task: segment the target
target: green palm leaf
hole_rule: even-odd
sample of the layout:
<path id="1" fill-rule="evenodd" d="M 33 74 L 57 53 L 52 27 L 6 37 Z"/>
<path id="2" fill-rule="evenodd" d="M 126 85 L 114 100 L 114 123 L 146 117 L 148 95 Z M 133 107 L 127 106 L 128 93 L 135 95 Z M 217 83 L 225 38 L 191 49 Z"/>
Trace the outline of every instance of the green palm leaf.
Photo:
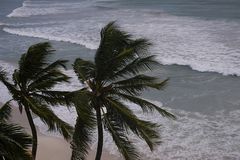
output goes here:
<path id="1" fill-rule="evenodd" d="M 140 158 L 140 157 L 136 149 L 132 143 L 127 137 L 125 133 L 125 130 L 119 126 L 117 122 L 112 118 L 110 120 L 110 117 L 104 116 L 104 119 L 105 125 L 108 130 L 112 136 L 113 140 L 118 148 L 120 152 L 124 157 L 127 160 L 139 160 Z"/>
<path id="2" fill-rule="evenodd" d="M 7 103 L 0 108 L 0 159 L 9 160 L 29 160 L 31 159 L 31 155 L 28 151 L 28 147 L 32 146 L 31 145 L 31 137 L 23 131 L 23 128 L 17 125 L 13 124 L 9 124 L 5 121 L 9 118 L 11 110 L 9 101 Z"/>
<path id="3" fill-rule="evenodd" d="M 34 76 L 38 77 L 44 75 L 49 72 L 51 72 L 51 71 L 62 67 L 62 68 L 66 69 L 66 63 L 69 61 L 65 60 L 58 60 L 50 64 L 44 68 Z"/>
<path id="4" fill-rule="evenodd" d="M 8 81 L 8 79 L 6 75 L 6 72 L 0 68 L 0 80 L 7 88 L 9 92 L 13 95 L 14 95 L 18 94 L 18 90 L 16 89 L 15 85 L 14 85 Z"/>
<path id="5" fill-rule="evenodd" d="M 37 90 L 37 91 L 41 90 L 45 90 L 53 88 L 56 84 L 63 82 L 69 82 L 69 79 L 71 79 L 60 71 L 56 70 L 52 70 L 52 71 L 40 77 L 34 81 L 30 83 L 28 87 L 30 91 Z"/>
<path id="6" fill-rule="evenodd" d="M 60 83 L 69 82 L 70 77 L 69 77 L 63 73 L 62 69 L 66 69 L 66 60 L 59 60 L 52 62 L 50 61 L 50 57 L 54 54 L 54 50 L 49 42 L 45 42 L 36 44 L 30 47 L 26 53 L 22 55 L 19 61 L 19 66 L 12 75 L 11 83 L 7 77 L 5 72 L 1 68 L 0 73 L 0 81 L 6 86 L 13 98 L 17 103 L 19 107 L 20 113 L 24 109 L 26 113 L 31 129 L 33 142 L 32 148 L 32 152 L 33 160 L 37 159 L 36 158 L 37 148 L 37 135 L 36 128 L 33 122 L 32 112 L 42 120 L 48 125 L 50 131 L 58 131 L 63 135 L 65 139 L 69 140 L 72 136 L 73 128 L 68 124 L 57 117 L 51 109 L 49 105 L 70 105 L 70 101 L 66 98 L 68 93 L 70 92 L 52 90 L 54 86 Z"/>
<path id="7" fill-rule="evenodd" d="M 94 74 L 95 66 L 92 62 L 83 60 L 79 58 L 77 59 L 76 59 L 73 65 L 74 71 L 76 72 L 79 79 L 83 84 L 86 80 L 93 78 L 95 73 Z"/>
<path id="8" fill-rule="evenodd" d="M 101 30 L 101 40 L 94 59 L 94 62 L 84 60 L 79 58 L 75 60 L 73 67 L 76 74 L 84 87 L 83 91 L 79 91 L 81 94 L 74 96 L 75 105 L 78 115 L 73 138 L 73 153 L 72 160 L 84 159 L 89 148 L 91 133 L 92 129 L 96 127 L 98 132 L 98 145 L 95 160 L 100 160 L 102 151 L 103 141 L 103 127 L 110 133 L 118 149 L 126 160 L 137 160 L 141 159 L 137 150 L 133 144 L 128 138 L 128 134 L 130 131 L 146 142 L 151 150 L 156 146 L 160 144 L 160 136 L 158 130 L 159 125 L 145 120 L 139 119 L 128 107 L 123 101 L 129 101 L 141 107 L 144 112 L 157 111 L 163 116 L 175 119 L 174 115 L 152 103 L 139 97 L 143 90 L 150 89 L 162 90 L 166 85 L 168 80 L 160 81 L 157 77 L 145 75 L 146 71 L 152 71 L 156 67 L 160 67 L 159 63 L 155 60 L 155 56 L 149 55 L 149 46 L 151 45 L 147 39 L 133 39 L 131 35 L 121 30 L 114 22 L 111 22 Z M 96 122 L 90 121 L 94 117 Z M 84 104 L 79 102 L 78 101 L 84 102 Z"/>
<path id="9" fill-rule="evenodd" d="M 89 103 L 90 99 L 90 97 L 89 93 L 85 90 L 81 90 L 81 91 L 74 92 L 71 96 L 72 96 L 72 100 L 75 104 L 78 115 L 78 117 L 76 121 L 75 130 L 74 135 L 73 133 L 72 150 L 72 160 L 85 160 L 87 155 L 90 148 L 92 132 L 94 131 L 96 123 L 96 120 L 94 116 L 93 109 Z"/>
<path id="10" fill-rule="evenodd" d="M 46 105 L 41 103 L 33 98 L 25 97 L 26 102 L 29 104 L 31 109 L 34 114 L 39 116 L 42 121 L 49 127 L 49 131 L 58 131 L 61 135 L 62 133 L 63 137 L 67 140 L 70 140 L 73 132 L 73 127 L 56 116 L 54 112 L 52 111 L 50 107 Z"/>
<path id="11" fill-rule="evenodd" d="M 159 66 L 159 64 L 155 59 L 154 60 L 155 56 L 148 56 L 146 57 L 138 57 L 136 58 L 132 61 L 126 65 L 112 76 L 115 77 L 123 77 L 131 75 L 135 75 L 142 72 L 151 71 L 153 67 Z"/>
<path id="12" fill-rule="evenodd" d="M 31 137 L 29 136 L 23 131 L 22 127 L 16 125 L 10 124 L 0 123 L 0 160 L 3 156 L 5 160 L 31 160 L 31 155 L 28 151 L 28 147 L 32 146 L 31 145 Z"/>
<path id="13" fill-rule="evenodd" d="M 109 97 L 108 96 L 107 100 L 111 106 L 111 112 L 114 112 L 114 115 L 118 115 L 117 117 L 119 118 L 121 123 L 123 123 L 127 130 L 129 127 L 133 133 L 142 138 L 146 141 L 152 151 L 154 146 L 159 144 L 160 143 L 159 138 L 160 140 L 160 137 L 157 131 L 158 125 L 154 123 L 152 123 L 148 121 L 141 120 L 136 117 L 131 110 L 122 103 L 119 101 Z"/>
<path id="14" fill-rule="evenodd" d="M 125 94 L 120 93 L 116 93 L 116 94 L 118 97 L 131 102 L 136 104 L 141 107 L 144 112 L 150 112 L 148 111 L 152 112 L 155 111 L 159 112 L 162 116 L 168 117 L 174 119 L 176 118 L 172 113 L 168 112 L 165 110 L 150 102 L 141 98 L 138 98 L 138 97 Z"/>
<path id="15" fill-rule="evenodd" d="M 39 101 L 43 101 L 50 105 L 54 106 L 59 105 L 65 105 L 70 106 L 70 102 L 71 103 L 67 97 L 68 97 L 69 92 L 65 91 L 41 91 L 43 92 L 39 91 L 41 92 L 33 93 L 30 95 L 32 96 Z"/>
<path id="16" fill-rule="evenodd" d="M 50 43 L 46 42 L 42 43 L 39 43 L 31 46 L 26 53 L 22 55 L 20 60 L 19 63 L 20 76 L 22 81 L 25 82 L 29 79 L 34 79 L 36 74 L 46 65 L 48 64 L 47 59 L 48 61 L 47 57 L 52 54 L 53 54 L 53 50 L 54 51 L 51 46 Z"/>
<path id="17" fill-rule="evenodd" d="M 8 120 L 10 117 L 11 109 L 10 105 L 10 101 L 6 102 L 0 109 L 0 121 L 4 121 L 4 122 Z"/>

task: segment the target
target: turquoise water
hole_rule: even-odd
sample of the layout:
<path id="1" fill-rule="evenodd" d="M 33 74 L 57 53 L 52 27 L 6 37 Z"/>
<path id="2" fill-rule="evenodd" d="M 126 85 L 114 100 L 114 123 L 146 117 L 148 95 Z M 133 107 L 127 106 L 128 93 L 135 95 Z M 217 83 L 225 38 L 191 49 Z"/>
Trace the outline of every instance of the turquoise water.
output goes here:
<path id="1" fill-rule="evenodd" d="M 132 140 L 137 142 L 139 146 L 143 146 L 140 150 L 147 159 L 169 159 L 191 160 L 200 159 L 223 160 L 227 159 L 235 160 L 240 158 L 240 77 L 240 29 L 240 0 L 151 0 L 147 1 L 139 0 L 105 0 L 85 0 L 73 1 L 53 0 L 49 1 L 37 0 L 32 1 L 8 0 L 0 0 L 0 63 L 9 73 L 13 71 L 21 54 L 32 44 L 43 41 L 51 41 L 57 52 L 55 59 L 60 58 L 70 60 L 68 74 L 74 76 L 70 65 L 77 56 L 92 60 L 100 38 L 99 33 L 101 28 L 109 21 L 116 20 L 124 30 L 128 31 L 138 37 L 144 37 L 150 39 L 154 44 L 151 51 L 163 65 L 151 74 L 158 75 L 161 79 L 170 78 L 169 85 L 162 92 L 152 91 L 146 91 L 143 96 L 167 108 L 178 116 L 178 121 L 171 121 L 162 118 L 157 115 L 150 116 L 144 115 L 133 105 L 129 104 L 139 116 L 162 124 L 161 132 L 164 143 L 153 153 L 145 150 L 145 144 L 129 136 Z M 70 113 L 62 107 L 55 108 L 55 112 L 70 123 L 74 125 L 74 110 Z M 118 154 L 109 136 L 105 136 L 105 148 L 114 154 Z M 71 90 L 79 87 L 77 80 L 73 78 L 71 85 L 63 85 L 57 88 Z M 9 97 L 4 87 L 0 86 L 1 92 L 0 101 L 7 101 Z M 46 133 L 43 125 L 37 119 L 35 122 L 40 128 L 42 132 Z"/>

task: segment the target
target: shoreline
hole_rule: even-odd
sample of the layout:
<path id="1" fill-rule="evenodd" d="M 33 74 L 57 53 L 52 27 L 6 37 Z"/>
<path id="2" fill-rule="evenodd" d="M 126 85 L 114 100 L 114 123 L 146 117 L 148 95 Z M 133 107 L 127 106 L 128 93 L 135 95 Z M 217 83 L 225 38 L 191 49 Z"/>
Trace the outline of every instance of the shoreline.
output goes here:
<path id="1" fill-rule="evenodd" d="M 71 159 L 71 150 L 70 143 L 64 140 L 63 138 L 45 135 L 40 132 L 37 126 L 36 127 L 38 135 L 38 147 L 37 156 L 36 160 L 66 160 Z M 27 118 L 25 115 L 24 109 L 22 115 L 20 113 L 17 107 L 13 107 L 12 109 L 10 122 L 12 122 L 20 125 L 25 128 L 25 131 L 30 134 L 31 133 L 30 128 L 28 124 Z M 121 159 L 111 154 L 106 150 L 103 150 L 102 156 L 102 160 L 119 160 Z M 93 160 L 95 156 L 95 151 L 91 150 L 88 155 L 87 160 Z"/>

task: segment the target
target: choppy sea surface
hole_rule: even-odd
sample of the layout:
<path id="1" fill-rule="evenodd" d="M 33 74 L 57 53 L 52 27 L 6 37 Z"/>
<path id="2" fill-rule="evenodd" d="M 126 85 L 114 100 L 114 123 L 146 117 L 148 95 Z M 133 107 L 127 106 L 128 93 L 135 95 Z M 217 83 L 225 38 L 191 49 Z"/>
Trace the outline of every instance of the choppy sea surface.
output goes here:
<path id="1" fill-rule="evenodd" d="M 130 135 L 130 139 L 136 143 L 144 157 L 153 160 L 157 159 L 166 160 L 178 159 L 183 160 L 187 159 L 192 160 L 240 160 L 240 49 L 240 1 L 236 0 L 138 0 L 71 0 L 67 1 L 59 0 L 0 0 L 0 64 L 7 72 L 12 73 L 21 54 L 32 44 L 43 41 L 51 41 L 57 53 L 55 58 L 69 59 L 71 63 L 77 57 L 82 57 L 88 59 L 93 59 L 94 53 L 99 43 L 99 31 L 107 22 L 115 20 L 125 30 L 133 34 L 136 38 L 141 37 L 148 38 L 153 44 L 151 51 L 163 65 L 153 73 L 163 79 L 169 77 L 171 82 L 162 92 L 153 91 L 144 92 L 143 97 L 152 101 L 176 114 L 178 119 L 174 121 L 163 118 L 157 114 L 151 115 L 143 114 L 134 104 L 129 104 L 139 117 L 161 123 L 160 131 L 163 143 L 152 153 L 145 148 L 146 144 Z M 74 125 L 76 115 L 74 109 L 69 110 L 60 106 L 53 108 L 55 112 L 65 120 Z M 64 84 L 55 88 L 59 89 L 73 90 L 81 87 L 70 67 L 66 72 L 73 77 L 71 85 Z M 104 138 L 105 148 L 113 154 L 119 155 L 116 148 L 112 142 L 111 138 L 107 133 Z M 5 88 L 0 84 L 1 93 L 0 101 L 6 101 L 10 98 Z M 39 126 L 40 130 L 47 134 L 45 125 L 40 123 L 39 119 L 35 119 L 35 123 Z M 97 144 L 91 145 L 94 149 Z"/>

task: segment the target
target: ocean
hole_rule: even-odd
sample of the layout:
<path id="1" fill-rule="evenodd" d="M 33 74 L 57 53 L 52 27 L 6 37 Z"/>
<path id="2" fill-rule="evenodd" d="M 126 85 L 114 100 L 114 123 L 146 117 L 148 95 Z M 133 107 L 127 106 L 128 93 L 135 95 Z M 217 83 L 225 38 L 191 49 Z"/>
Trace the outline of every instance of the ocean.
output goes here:
<path id="1" fill-rule="evenodd" d="M 44 41 L 50 41 L 58 52 L 53 59 L 61 58 L 70 60 L 69 68 L 66 72 L 73 77 L 71 85 L 63 84 L 55 89 L 73 90 L 81 87 L 71 69 L 71 64 L 75 58 L 79 57 L 92 60 L 100 39 L 100 29 L 110 21 L 115 21 L 125 30 L 133 34 L 136 38 L 143 37 L 149 39 L 152 43 L 151 53 L 156 55 L 162 66 L 152 73 L 162 79 L 171 78 L 168 86 L 162 91 L 145 91 L 143 97 L 160 105 L 177 115 L 177 121 L 169 120 L 156 114 L 152 115 L 143 114 L 134 104 L 128 104 L 139 117 L 157 122 L 161 125 L 160 131 L 163 143 L 152 153 L 146 149 L 146 144 L 130 135 L 130 139 L 136 143 L 144 159 L 159 160 L 236 160 L 240 159 L 240 55 L 240 0 L 234 0 L 114 0 L 25 0 L 0 0 L 0 65 L 11 74 L 16 67 L 18 58 L 32 44 Z M 63 119 L 74 125 L 76 114 L 74 110 L 59 106 L 53 109 Z M 109 135 L 105 132 L 104 141 L 105 149 L 116 156 L 120 156 Z M 0 84 L 1 92 L 0 101 L 5 102 L 10 98 L 5 88 Z M 48 134 L 46 127 L 36 118 L 35 122 L 43 133 Z M 96 144 L 92 143 L 92 148 L 96 148 Z M 59 136 L 52 132 L 51 136 Z"/>

